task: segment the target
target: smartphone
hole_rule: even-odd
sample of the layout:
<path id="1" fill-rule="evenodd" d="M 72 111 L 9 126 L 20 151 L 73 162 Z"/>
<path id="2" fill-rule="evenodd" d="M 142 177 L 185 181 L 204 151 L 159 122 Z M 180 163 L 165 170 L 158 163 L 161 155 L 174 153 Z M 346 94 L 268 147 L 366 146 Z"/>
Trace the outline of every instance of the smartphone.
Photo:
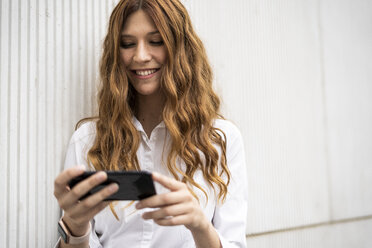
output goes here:
<path id="1" fill-rule="evenodd" d="M 105 171 L 107 174 L 107 180 L 91 189 L 87 194 L 80 198 L 81 200 L 99 191 L 106 186 L 112 183 L 117 183 L 119 187 L 118 191 L 112 195 L 105 199 L 105 201 L 120 200 L 140 200 L 152 196 L 156 194 L 156 192 L 152 178 L 151 173 L 144 171 Z M 90 172 L 85 172 L 81 175 L 72 179 L 68 184 L 71 189 L 77 184 L 82 181 L 96 173 L 98 171 L 88 171 Z"/>

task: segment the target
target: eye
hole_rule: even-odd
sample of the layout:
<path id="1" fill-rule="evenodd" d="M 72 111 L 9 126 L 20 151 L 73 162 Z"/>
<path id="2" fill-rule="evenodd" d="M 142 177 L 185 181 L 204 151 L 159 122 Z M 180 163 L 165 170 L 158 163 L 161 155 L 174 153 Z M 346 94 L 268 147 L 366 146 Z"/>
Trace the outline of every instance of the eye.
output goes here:
<path id="1" fill-rule="evenodd" d="M 152 40 L 154 41 L 150 41 L 150 44 L 157 46 L 160 46 L 164 44 L 165 43 L 161 40 Z"/>
<path id="2" fill-rule="evenodd" d="M 120 43 L 120 47 L 124 49 L 130 48 L 136 45 L 135 44 L 135 43 L 130 42 L 126 42 L 122 41 Z"/>

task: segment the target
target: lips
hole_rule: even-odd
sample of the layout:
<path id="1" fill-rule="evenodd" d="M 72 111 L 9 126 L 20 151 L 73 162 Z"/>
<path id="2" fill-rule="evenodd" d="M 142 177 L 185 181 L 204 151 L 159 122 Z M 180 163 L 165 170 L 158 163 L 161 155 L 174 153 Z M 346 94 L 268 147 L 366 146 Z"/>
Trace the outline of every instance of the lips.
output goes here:
<path id="1" fill-rule="evenodd" d="M 149 70 L 136 70 L 134 71 L 136 75 L 142 76 L 146 76 L 152 74 L 156 72 L 156 69 L 151 69 Z"/>
<path id="2" fill-rule="evenodd" d="M 154 73 L 160 69 L 142 69 L 140 70 L 131 70 L 133 73 L 139 76 L 147 76 Z"/>
<path id="3" fill-rule="evenodd" d="M 154 68 L 150 69 L 140 69 L 130 70 L 132 74 L 135 78 L 142 79 L 148 79 L 153 77 L 160 69 L 161 68 Z"/>

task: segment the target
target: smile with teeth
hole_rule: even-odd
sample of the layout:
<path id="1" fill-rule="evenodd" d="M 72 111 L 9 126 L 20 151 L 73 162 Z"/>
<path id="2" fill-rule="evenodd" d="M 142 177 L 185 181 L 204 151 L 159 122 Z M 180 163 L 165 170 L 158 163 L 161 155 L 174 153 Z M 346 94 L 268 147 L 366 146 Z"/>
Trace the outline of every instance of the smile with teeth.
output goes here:
<path id="1" fill-rule="evenodd" d="M 146 76 L 154 73 L 158 70 L 156 69 L 151 69 L 149 70 L 136 70 L 134 71 L 136 75 L 142 76 Z"/>

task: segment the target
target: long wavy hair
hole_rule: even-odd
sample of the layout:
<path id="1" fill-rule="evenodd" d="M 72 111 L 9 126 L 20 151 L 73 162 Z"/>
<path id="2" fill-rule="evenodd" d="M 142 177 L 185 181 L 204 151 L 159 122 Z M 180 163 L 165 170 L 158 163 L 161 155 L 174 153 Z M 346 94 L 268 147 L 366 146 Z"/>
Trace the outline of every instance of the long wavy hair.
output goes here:
<path id="1" fill-rule="evenodd" d="M 107 34 L 103 46 L 103 53 L 100 63 L 100 74 L 101 86 L 98 96 L 99 113 L 96 123 L 96 137 L 93 145 L 88 154 L 88 161 L 97 170 L 140 170 L 139 162 L 136 154 L 140 141 L 140 136 L 132 121 L 135 111 L 136 91 L 131 85 L 124 65 L 120 56 L 120 38 L 123 26 L 129 16 L 136 11 L 141 9 L 152 18 L 163 40 L 167 53 L 167 61 L 163 67 L 160 86 L 165 96 L 165 104 L 162 114 L 162 118 L 171 137 L 171 144 L 166 163 L 168 169 L 176 179 L 198 188 L 208 197 L 206 192 L 193 178 L 197 170 L 201 170 L 205 179 L 214 190 L 218 189 L 218 199 L 224 201 L 227 194 L 227 189 L 230 179 L 230 174 L 226 160 L 226 138 L 223 131 L 213 126 L 214 119 L 223 118 L 219 113 L 220 100 L 212 88 L 212 73 L 203 44 L 193 29 L 189 16 L 184 6 L 177 0 L 121 0 L 114 9 L 111 15 Z M 179 158 L 186 164 L 184 172 L 177 164 Z M 220 146 L 221 150 L 220 155 L 214 145 Z M 192 195 L 197 195 L 191 189 Z"/>

